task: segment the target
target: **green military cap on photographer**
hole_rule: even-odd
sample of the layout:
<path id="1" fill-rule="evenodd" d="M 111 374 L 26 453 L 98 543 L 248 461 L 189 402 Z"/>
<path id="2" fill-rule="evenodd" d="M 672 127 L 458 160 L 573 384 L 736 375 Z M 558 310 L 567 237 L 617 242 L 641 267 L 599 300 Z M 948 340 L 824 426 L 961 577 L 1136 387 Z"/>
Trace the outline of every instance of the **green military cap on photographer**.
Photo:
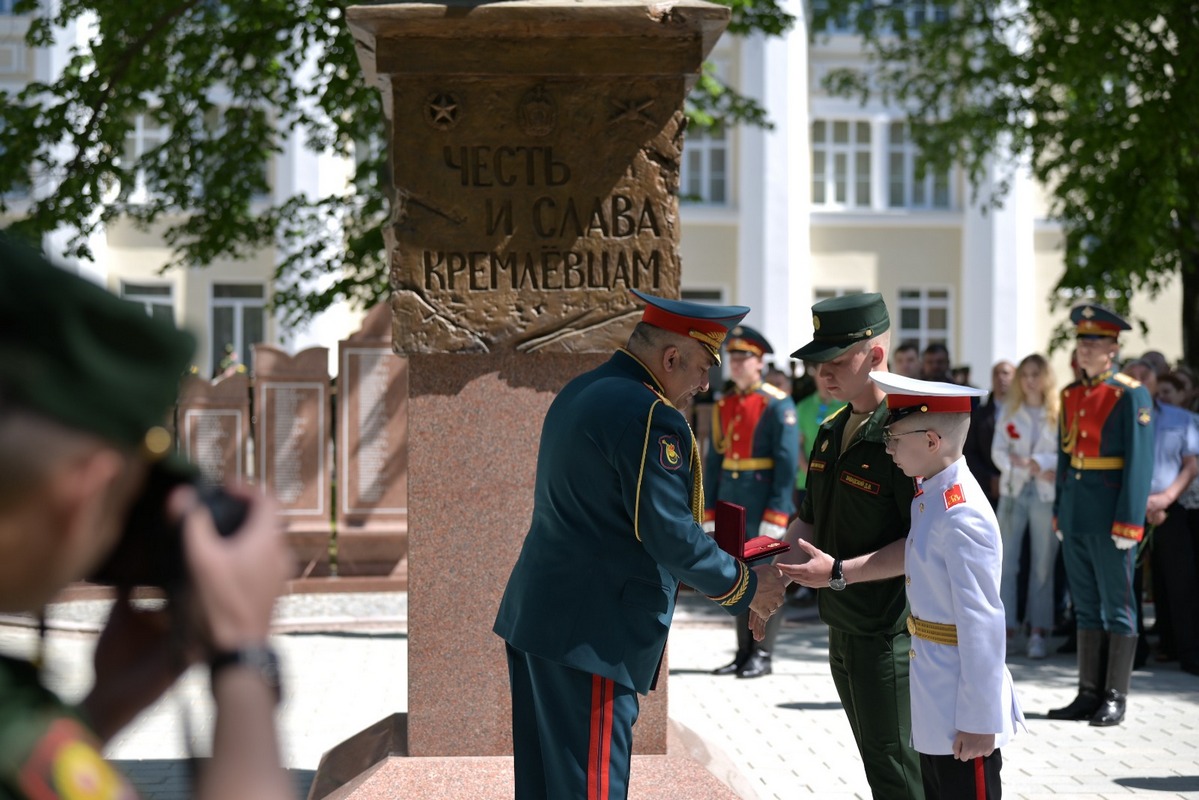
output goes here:
<path id="1" fill-rule="evenodd" d="M 56 266 L 43 256 L 0 233 L 0 406 L 27 410 L 122 447 L 141 450 L 153 460 L 169 453 L 171 441 L 162 426 L 176 400 L 180 381 L 194 352 L 194 337 L 169 324 L 149 317 L 140 305 L 117 298 L 103 288 Z"/>
<path id="2" fill-rule="evenodd" d="M 854 345 L 877 336 L 889 329 L 890 321 L 886 306 L 880 293 L 859 293 L 836 297 L 818 302 L 812 307 L 814 332 L 813 341 L 791 354 L 792 358 L 819 363 L 826 362 L 838 357 Z"/>

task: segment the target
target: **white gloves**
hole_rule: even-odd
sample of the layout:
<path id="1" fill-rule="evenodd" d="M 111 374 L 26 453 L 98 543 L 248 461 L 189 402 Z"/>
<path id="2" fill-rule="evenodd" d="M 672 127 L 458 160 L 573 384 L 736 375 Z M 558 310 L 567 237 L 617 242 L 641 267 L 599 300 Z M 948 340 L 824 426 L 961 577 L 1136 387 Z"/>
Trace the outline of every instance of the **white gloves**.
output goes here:
<path id="1" fill-rule="evenodd" d="M 763 520 L 760 524 L 758 535 L 763 536 L 767 536 L 776 540 L 781 540 L 785 536 L 786 528 L 782 526 Z"/>
<path id="2" fill-rule="evenodd" d="M 714 533 L 715 529 L 715 520 L 707 520 L 702 523 L 704 532 L 710 534 Z"/>
<path id="3" fill-rule="evenodd" d="M 1112 539 L 1117 549 L 1122 550 L 1131 549 L 1137 545 L 1137 541 L 1130 538 L 1113 535 Z"/>
<path id="4" fill-rule="evenodd" d="M 1055 529 L 1055 534 L 1059 542 L 1064 541 L 1064 536 L 1063 532 L 1059 529 Z"/>

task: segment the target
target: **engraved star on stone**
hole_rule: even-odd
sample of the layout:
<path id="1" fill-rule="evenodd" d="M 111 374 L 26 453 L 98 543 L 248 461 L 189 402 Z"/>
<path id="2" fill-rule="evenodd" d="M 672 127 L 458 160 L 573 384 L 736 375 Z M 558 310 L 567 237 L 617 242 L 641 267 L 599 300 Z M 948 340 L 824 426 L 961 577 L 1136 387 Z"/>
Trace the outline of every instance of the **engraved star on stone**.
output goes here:
<path id="1" fill-rule="evenodd" d="M 654 120 L 644 113 L 655 102 L 651 99 L 638 102 L 634 100 L 622 101 L 612 101 L 618 112 L 609 119 L 609 125 L 624 121 L 637 122 L 648 125 L 654 125 Z"/>
<path id="2" fill-rule="evenodd" d="M 456 98 L 450 94 L 438 94 L 430 100 L 427 110 L 430 123 L 438 128 L 452 127 L 457 121 L 459 107 Z"/>

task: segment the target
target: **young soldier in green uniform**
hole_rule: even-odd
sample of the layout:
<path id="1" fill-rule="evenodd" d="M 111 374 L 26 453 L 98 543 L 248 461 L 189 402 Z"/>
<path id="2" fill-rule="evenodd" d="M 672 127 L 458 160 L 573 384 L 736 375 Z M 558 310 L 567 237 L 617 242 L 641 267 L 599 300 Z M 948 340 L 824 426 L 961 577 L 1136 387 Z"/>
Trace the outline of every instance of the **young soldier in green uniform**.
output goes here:
<path id="1" fill-rule="evenodd" d="M 192 354 L 192 337 L 146 315 L 144 311 L 0 238 L 0 611 L 38 614 L 68 583 L 89 577 L 116 545 L 130 509 L 152 471 L 169 471 L 171 437 L 162 427 Z M 160 696 L 193 660 L 212 659 L 212 687 L 217 713 L 211 754 L 199 776 L 198 798 L 291 798 L 294 790 L 280 763 L 274 718 L 278 696 L 277 665 L 266 645 L 273 605 L 290 568 L 273 503 L 240 490 L 234 492 L 249 504 L 245 523 L 228 538 L 222 538 L 191 488 L 180 488 L 163 501 L 180 526 L 190 593 L 163 611 L 134 610 L 122 591 L 97 645 L 95 686 L 79 706 L 67 705 L 42 685 L 38 665 L 10 656 L 0 657 L 0 798 L 129 800 L 137 794 L 101 753 L 102 745 Z"/>
<path id="2" fill-rule="evenodd" d="M 682 409 L 708 385 L 708 370 L 718 362 L 722 341 L 749 308 L 710 306 L 634 293 L 648 304 L 626 345 L 603 365 L 570 381 L 552 402 L 543 425 L 536 472 L 533 519 L 502 599 L 493 630 L 506 641 L 512 701 L 516 800 L 613 799 L 626 798 L 637 696 L 651 690 L 661 662 L 680 581 L 705 594 L 732 616 L 750 609 L 767 618 L 782 604 L 785 581 L 773 565 L 750 567 L 721 551 L 701 526 L 704 506 L 699 450 Z"/>
<path id="3" fill-rule="evenodd" d="M 883 445 L 883 428 L 888 416 L 883 391 L 868 377 L 872 371 L 887 370 L 890 318 L 879 293 L 846 295 L 817 303 L 813 308 L 814 340 L 791 357 L 818 364 L 818 379 L 824 382 L 833 398 L 849 404 L 822 424 L 809 456 L 808 491 L 786 538 L 796 547 L 779 562 L 807 561 L 796 566 L 779 565 L 785 575 L 811 588 L 817 588 L 820 617 L 829 627 L 829 657 L 832 676 L 852 728 L 875 799 L 924 798 L 918 754 L 910 746 L 909 656 L 908 611 L 903 578 L 905 539 L 909 530 L 914 484 L 894 463 Z M 755 634 L 765 626 L 754 619 Z"/>
<path id="4" fill-rule="evenodd" d="M 1054 515 L 1077 621 L 1079 684 L 1077 697 L 1067 706 L 1049 711 L 1050 719 L 1089 720 L 1092 726 L 1118 725 L 1124 716 L 1137 642 L 1137 602 L 1134 589 L 1135 546 L 1142 538 L 1153 473 L 1154 445 L 1150 394 L 1139 382 L 1113 371 L 1120 331 L 1131 328 L 1126 321 L 1104 307 L 1085 303 L 1072 309 L 1071 318 L 1077 329 L 1076 355 L 1083 378 L 1062 390 L 1059 451 Z"/>
<path id="5" fill-rule="evenodd" d="M 739 325 L 732 329 L 725 344 L 733 388 L 713 406 L 711 441 L 704 460 L 705 531 L 714 532 L 716 501 L 727 501 L 745 507 L 746 537 L 767 536 L 782 540 L 793 508 L 793 487 L 799 458 L 796 407 L 788 394 L 762 380 L 763 356 L 774 351 L 764 336 L 749 326 Z M 713 674 L 735 674 L 740 678 L 756 678 L 772 673 L 772 653 L 782 615 L 772 617 L 760 642 L 753 644 L 747 613 L 736 618 L 737 651 L 732 662 L 715 670 Z"/>

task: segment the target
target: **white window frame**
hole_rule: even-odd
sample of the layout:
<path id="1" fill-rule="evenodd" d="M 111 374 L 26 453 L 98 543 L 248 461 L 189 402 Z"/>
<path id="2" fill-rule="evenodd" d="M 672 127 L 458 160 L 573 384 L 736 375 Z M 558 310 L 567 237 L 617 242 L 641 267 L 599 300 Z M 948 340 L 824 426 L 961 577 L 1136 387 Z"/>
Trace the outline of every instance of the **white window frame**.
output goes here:
<path id="1" fill-rule="evenodd" d="M 252 343 L 246 343 L 243 321 L 245 309 L 256 308 L 262 312 L 264 339 L 268 322 L 267 311 L 267 287 L 262 282 L 223 280 L 213 282 L 210 288 L 209 311 L 209 333 L 212 373 L 215 376 L 219 374 L 219 362 L 223 358 L 225 342 L 216 342 L 216 330 L 215 313 L 218 308 L 233 308 L 233 346 L 241 361 L 248 369 L 252 366 Z M 260 298 L 242 297 L 216 297 L 217 286 L 254 286 L 263 292 Z"/>
<path id="2" fill-rule="evenodd" d="M 913 341 L 917 343 L 921 353 L 931 343 L 942 343 L 953 353 L 952 333 L 954 329 L 953 311 L 954 307 L 953 286 L 940 284 L 907 285 L 898 287 L 895 319 L 899 325 L 891 340 L 896 342 Z M 929 314 L 935 310 L 943 310 L 945 315 L 945 329 L 929 327 Z M 904 310 L 917 309 L 919 317 L 918 328 L 904 327 Z M 914 293 L 915 296 L 905 296 Z M 939 296 L 932 296 L 935 292 Z"/>
<path id="3" fill-rule="evenodd" d="M 909 124 L 900 119 L 895 119 L 886 123 L 886 189 L 885 194 L 887 207 L 893 209 L 907 209 L 945 211 L 955 208 L 956 202 L 952 169 L 940 173 L 930 172 L 922 178 L 916 178 L 916 165 L 920 152 L 919 148 L 911 141 Z M 901 187 L 902 198 L 896 203 L 893 194 L 897 176 Z M 944 186 L 944 203 L 935 202 L 939 184 Z M 893 137 L 897 127 L 901 130 L 902 140 L 897 143 Z M 897 173 L 894 162 L 898 158 L 901 162 Z M 915 197 L 919 191 L 923 194 L 922 200 Z"/>
<path id="4" fill-rule="evenodd" d="M 680 162 L 680 203 L 691 207 L 729 208 L 732 204 L 733 174 L 732 163 L 732 128 L 718 127 L 710 130 L 691 129 L 686 133 Z M 731 74 L 731 56 L 727 53 L 711 55 L 708 60 L 716 78 L 727 84 Z M 713 183 L 716 179 L 723 182 L 723 189 L 718 198 L 713 190 Z M 719 155 L 720 159 L 719 168 L 713 169 L 713 162 Z M 689 190 L 693 179 L 698 185 L 698 191 Z M 699 174 L 690 166 L 693 160 L 698 164 Z"/>
<path id="5" fill-rule="evenodd" d="M 135 116 L 132 129 L 126 134 L 124 155 L 135 164 L 148 152 L 166 142 L 170 136 L 169 126 L 155 124 L 148 114 L 143 113 Z M 149 198 L 144 171 L 139 169 L 136 174 L 134 187 L 129 196 L 131 203 L 139 204 L 147 202 Z"/>
<path id="6" fill-rule="evenodd" d="M 874 179 L 874 167 L 877 157 L 878 138 L 871 119 L 848 117 L 819 117 L 811 121 L 811 183 L 810 192 L 812 207 L 821 210 L 840 209 L 856 211 L 872 209 L 877 190 Z M 846 124 L 846 142 L 834 142 L 836 126 Z M 838 175 L 843 175 L 844 197 L 838 199 Z M 864 155 L 868 161 L 863 167 L 858 164 L 859 157 Z M 859 190 L 864 188 L 867 196 L 863 200 L 858 197 Z M 863 131 L 869 140 L 864 144 L 859 141 Z M 844 160 L 843 169 L 837 169 L 838 158 Z M 818 187 L 821 191 L 821 198 L 817 199 Z M 817 139 L 818 131 L 822 131 L 822 138 Z M 822 161 L 823 167 L 817 168 Z"/>
<path id="7" fill-rule="evenodd" d="M 142 305 L 148 316 L 154 317 L 153 309 L 159 307 L 168 308 L 171 322 L 175 321 L 174 288 L 170 283 L 147 281 L 132 281 L 122 280 L 120 285 L 122 298 Z M 143 288 L 152 288 L 159 289 L 166 289 L 166 293 L 143 292 Z"/>

